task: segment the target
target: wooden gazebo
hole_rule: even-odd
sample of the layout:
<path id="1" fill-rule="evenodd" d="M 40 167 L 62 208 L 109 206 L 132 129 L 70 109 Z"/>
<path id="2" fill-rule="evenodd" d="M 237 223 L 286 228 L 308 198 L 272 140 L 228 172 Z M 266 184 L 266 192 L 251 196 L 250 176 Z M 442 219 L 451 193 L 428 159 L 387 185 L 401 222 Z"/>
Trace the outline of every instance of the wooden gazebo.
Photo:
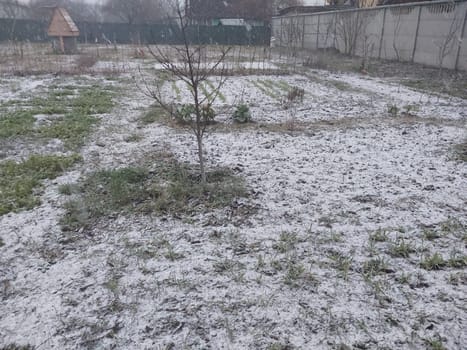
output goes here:
<path id="1" fill-rule="evenodd" d="M 48 34 L 53 40 L 53 45 L 54 49 L 64 54 L 71 54 L 77 52 L 77 38 L 79 35 L 79 30 L 66 9 L 64 8 L 56 7 L 53 12 L 53 15 L 48 28 Z"/>

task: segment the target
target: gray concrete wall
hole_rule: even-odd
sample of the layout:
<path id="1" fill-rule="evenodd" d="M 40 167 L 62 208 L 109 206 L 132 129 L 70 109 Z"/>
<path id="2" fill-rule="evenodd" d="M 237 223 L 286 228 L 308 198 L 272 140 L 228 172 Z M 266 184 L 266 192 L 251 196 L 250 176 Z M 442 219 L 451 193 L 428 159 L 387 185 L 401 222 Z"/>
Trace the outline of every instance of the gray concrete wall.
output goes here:
<path id="1" fill-rule="evenodd" d="M 467 70 L 467 0 L 462 0 L 456 1 L 443 1 L 416 3 L 372 8 L 285 16 L 272 18 L 272 34 L 275 38 L 275 44 L 282 47 L 311 49 L 326 48 L 335 48 L 342 52 L 360 56 L 376 57 L 386 59 L 414 62 L 437 67 L 441 65 L 445 68 Z"/>

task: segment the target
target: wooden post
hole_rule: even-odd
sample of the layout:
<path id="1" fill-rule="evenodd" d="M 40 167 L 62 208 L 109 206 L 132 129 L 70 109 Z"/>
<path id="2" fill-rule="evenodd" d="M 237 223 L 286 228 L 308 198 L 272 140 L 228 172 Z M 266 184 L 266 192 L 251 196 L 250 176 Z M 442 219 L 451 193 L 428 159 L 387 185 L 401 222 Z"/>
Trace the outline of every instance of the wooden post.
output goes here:
<path id="1" fill-rule="evenodd" d="M 64 53 L 65 55 L 65 46 L 63 36 L 61 36 L 59 37 L 60 45 L 60 49 L 63 55 Z"/>

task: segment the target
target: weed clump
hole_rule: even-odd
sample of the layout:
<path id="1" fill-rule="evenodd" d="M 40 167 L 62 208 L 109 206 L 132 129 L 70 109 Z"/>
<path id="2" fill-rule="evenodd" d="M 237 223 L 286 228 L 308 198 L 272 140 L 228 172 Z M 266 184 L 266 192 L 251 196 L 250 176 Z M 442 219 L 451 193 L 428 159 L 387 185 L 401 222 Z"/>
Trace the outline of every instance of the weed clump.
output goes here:
<path id="1" fill-rule="evenodd" d="M 76 163 L 81 161 L 81 157 L 77 154 L 69 156 L 46 156 L 34 155 L 25 161 L 20 163 L 12 161 L 7 161 L 0 164 L 0 215 L 18 211 L 22 209 L 31 209 L 40 204 L 39 196 L 35 192 L 40 186 L 42 180 L 49 179 L 54 179 Z"/>
<path id="2" fill-rule="evenodd" d="M 421 261 L 420 265 L 423 269 L 430 270 L 439 270 L 447 266 L 447 261 L 438 253 L 436 253 L 431 256 L 426 257 Z"/>

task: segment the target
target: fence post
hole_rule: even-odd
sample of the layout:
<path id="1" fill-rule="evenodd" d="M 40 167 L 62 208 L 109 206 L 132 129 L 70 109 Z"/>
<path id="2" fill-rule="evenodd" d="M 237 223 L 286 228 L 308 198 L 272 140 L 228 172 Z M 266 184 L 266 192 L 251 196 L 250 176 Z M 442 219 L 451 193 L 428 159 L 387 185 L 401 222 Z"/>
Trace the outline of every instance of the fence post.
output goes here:
<path id="1" fill-rule="evenodd" d="M 317 15 L 318 19 L 317 29 L 316 44 L 316 49 L 319 49 L 319 41 L 320 29 L 319 31 L 320 23 L 320 18 L 321 16 L 319 14 Z"/>
<path id="2" fill-rule="evenodd" d="M 305 21 L 306 23 L 305 19 L 306 17 L 307 16 L 303 15 L 303 21 L 302 36 L 302 48 L 303 50 L 305 48 L 304 44 L 305 46 Z"/>
<path id="3" fill-rule="evenodd" d="M 413 48 L 412 57 L 412 62 L 414 62 L 415 55 L 417 46 L 418 37 L 419 33 L 419 29 L 421 16 L 422 6 L 417 7 L 419 8 L 417 23 L 415 35 Z"/>
<path id="4" fill-rule="evenodd" d="M 280 35 L 279 48 L 280 46 L 279 54 L 279 58 L 282 58 L 282 43 L 283 27 L 283 19 L 281 16 L 280 21 Z"/>
<path id="5" fill-rule="evenodd" d="M 456 60 L 454 68 L 455 68 L 456 71 L 458 69 L 460 54 L 462 44 L 467 45 L 464 41 L 466 39 L 464 36 L 466 26 L 467 18 L 467 7 L 464 14 L 464 19 L 462 27 L 462 30 L 460 34 L 460 38 L 456 56 Z"/>
<path id="6" fill-rule="evenodd" d="M 385 33 L 385 29 L 386 17 L 387 7 L 385 7 L 383 13 L 383 20 L 381 34 L 380 40 L 379 47 L 378 59 L 381 59 L 381 54 L 382 50 L 383 40 Z"/>
<path id="7" fill-rule="evenodd" d="M 335 12 L 334 17 L 334 48 L 339 51 L 338 47 L 337 36 L 337 12 Z"/>

